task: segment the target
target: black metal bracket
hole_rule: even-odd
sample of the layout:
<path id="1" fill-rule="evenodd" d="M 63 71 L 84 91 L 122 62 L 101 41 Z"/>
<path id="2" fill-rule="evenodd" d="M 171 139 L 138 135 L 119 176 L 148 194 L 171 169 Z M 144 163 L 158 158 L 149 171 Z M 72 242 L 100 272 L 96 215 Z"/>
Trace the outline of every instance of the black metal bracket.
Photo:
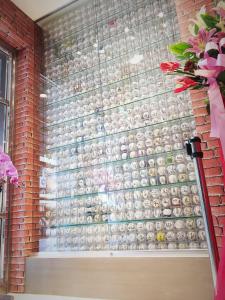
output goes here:
<path id="1" fill-rule="evenodd" d="M 203 158 L 203 153 L 204 152 L 200 151 L 193 152 L 192 148 L 192 144 L 196 142 L 199 142 L 200 144 L 201 140 L 199 137 L 195 137 L 190 139 L 186 142 L 186 147 L 187 155 L 189 155 L 192 159 L 195 158 Z"/>
<path id="2" fill-rule="evenodd" d="M 202 151 L 200 152 L 196 152 L 192 154 L 193 159 L 195 157 L 199 158 L 203 158 L 203 152 Z"/>

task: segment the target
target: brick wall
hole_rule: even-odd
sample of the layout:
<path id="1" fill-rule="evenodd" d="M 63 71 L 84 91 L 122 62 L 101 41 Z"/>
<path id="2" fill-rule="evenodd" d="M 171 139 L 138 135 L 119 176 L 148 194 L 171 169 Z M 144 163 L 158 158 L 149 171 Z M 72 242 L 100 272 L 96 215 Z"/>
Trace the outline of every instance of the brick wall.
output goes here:
<path id="1" fill-rule="evenodd" d="M 9 266 L 7 274 L 10 292 L 24 292 L 24 275 L 25 257 L 33 252 L 38 250 L 38 240 L 40 235 L 38 209 L 39 199 L 39 189 L 38 168 L 39 170 L 40 125 L 38 112 L 39 98 L 39 79 L 41 60 L 41 29 L 9 0 L 0 0 L 0 39 L 5 43 L 11 46 L 16 52 L 15 56 L 16 64 L 15 87 L 15 100 L 14 111 L 11 111 L 11 117 L 14 121 L 14 128 L 10 127 L 10 151 L 19 173 L 20 179 L 25 184 L 25 188 L 15 189 L 11 190 L 10 204 L 9 204 L 10 217 L 8 242 L 9 250 Z"/>
<path id="2" fill-rule="evenodd" d="M 218 246 L 220 247 L 223 233 L 223 228 L 225 221 L 225 198 L 222 168 L 220 157 L 220 152 L 218 139 L 210 138 L 210 118 L 207 113 L 204 101 L 207 97 L 207 93 L 203 91 L 192 91 L 190 96 L 191 96 L 197 129 L 198 136 L 202 139 L 202 147 L 204 154 L 203 162 L 206 178 L 212 211 Z M 187 40 L 190 35 L 188 29 L 188 25 L 190 22 L 190 18 L 195 19 L 196 12 L 204 5 L 210 11 L 213 4 L 213 0 L 175 0 L 178 19 L 182 40 Z"/>

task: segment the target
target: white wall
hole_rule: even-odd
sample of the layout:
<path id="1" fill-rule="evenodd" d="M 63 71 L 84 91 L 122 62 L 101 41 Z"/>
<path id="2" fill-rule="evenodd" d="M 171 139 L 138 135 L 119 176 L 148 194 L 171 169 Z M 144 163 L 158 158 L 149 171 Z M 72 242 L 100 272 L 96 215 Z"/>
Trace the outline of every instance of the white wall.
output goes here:
<path id="1" fill-rule="evenodd" d="M 73 1 L 71 0 L 12 0 L 20 9 L 28 15 L 31 19 L 36 20 L 61 7 Z"/>

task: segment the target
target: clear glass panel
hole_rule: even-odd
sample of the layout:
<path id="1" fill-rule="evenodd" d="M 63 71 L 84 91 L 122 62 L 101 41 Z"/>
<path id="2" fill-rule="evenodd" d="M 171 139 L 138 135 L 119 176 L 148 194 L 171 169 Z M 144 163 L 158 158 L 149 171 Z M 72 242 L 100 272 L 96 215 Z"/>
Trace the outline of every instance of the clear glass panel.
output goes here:
<path id="1" fill-rule="evenodd" d="M 0 52 L 0 98 L 6 98 L 7 86 L 7 58 L 6 54 L 1 51 Z"/>
<path id="2" fill-rule="evenodd" d="M 2 103 L 0 103 L 0 147 L 4 147 L 5 135 L 5 129 L 6 131 L 5 124 L 6 126 L 7 109 L 6 105 Z"/>
<path id="3" fill-rule="evenodd" d="M 9 150 L 7 149 L 8 131 L 7 133 L 8 127 L 8 113 L 11 88 L 11 56 L 7 53 L 0 50 L 0 147 L 5 151 Z M 8 266 L 5 260 L 5 256 L 4 252 L 6 248 L 5 241 L 6 234 L 7 234 L 5 226 L 7 213 L 6 208 L 6 203 L 7 195 L 6 188 L 2 189 L 4 190 L 0 190 L 0 286 L 3 281 L 3 277 L 5 281 L 8 278 L 4 278 L 4 268 Z"/>
<path id="4" fill-rule="evenodd" d="M 172 60 L 166 49 L 169 44 L 179 39 L 175 7 L 173 1 L 130 0 L 96 1 L 79 1 L 49 18 L 45 19 L 41 25 L 44 29 L 45 49 L 45 74 L 43 84 L 43 127 L 44 147 L 41 159 L 43 166 L 40 176 L 40 192 L 42 216 L 41 220 L 43 237 L 40 243 L 40 251 L 140 250 L 167 249 L 193 249 L 206 248 L 204 226 L 201 214 L 193 165 L 184 148 L 184 142 L 195 133 L 195 124 L 188 94 L 174 95 L 172 78 L 163 76 L 159 68 L 160 61 Z"/>

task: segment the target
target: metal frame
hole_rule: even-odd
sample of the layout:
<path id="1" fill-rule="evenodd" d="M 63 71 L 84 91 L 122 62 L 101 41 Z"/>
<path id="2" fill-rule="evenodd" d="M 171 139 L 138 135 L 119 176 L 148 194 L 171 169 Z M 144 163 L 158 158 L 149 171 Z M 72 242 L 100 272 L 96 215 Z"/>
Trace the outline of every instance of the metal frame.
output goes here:
<path id="1" fill-rule="evenodd" d="M 202 257 L 209 257 L 208 250 L 206 249 L 199 249 L 191 250 L 187 249 L 176 251 L 178 250 L 170 250 L 166 249 L 168 250 L 153 251 L 149 251 L 147 250 L 143 251 L 137 250 L 139 251 L 86 251 L 62 252 L 58 251 L 54 252 L 37 252 L 32 255 L 32 257 L 39 258 L 74 258 L 74 257 L 78 258 L 87 257 L 85 258 L 110 257 L 165 257 Z"/>
<path id="2" fill-rule="evenodd" d="M 202 215 L 205 225 L 206 240 L 207 240 L 209 254 L 212 274 L 213 282 L 215 288 L 216 286 L 217 278 L 217 274 L 219 263 L 219 255 L 216 238 L 215 233 L 212 216 L 209 198 L 207 188 L 204 170 L 202 160 L 203 156 L 203 152 L 201 150 L 201 138 L 195 137 L 188 141 L 186 145 L 187 147 L 187 151 L 188 155 L 190 155 L 193 160 L 196 175 L 196 179 L 200 198 L 201 209 L 202 211 Z"/>
<path id="3" fill-rule="evenodd" d="M 62 13 L 61 10 L 62 9 L 60 9 L 56 11 L 58 12 L 54 12 L 50 14 L 47 16 L 45 16 L 39 20 L 39 24 L 42 25 L 49 22 L 52 19 L 56 18 Z M 88 0 L 81 0 L 79 1 L 74 1 L 70 3 L 70 4 L 65 7 L 68 7 L 64 10 L 64 14 L 65 12 L 70 6 L 71 5 L 77 5 L 77 6 L 82 3 L 83 4 Z M 88 251 L 91 257 L 95 256 L 94 257 L 99 255 L 98 253 L 94 252 L 90 252 Z M 117 252 L 114 252 L 109 251 L 109 256 L 115 255 L 112 253 L 116 253 L 114 254 L 117 255 Z M 124 251 L 128 256 L 129 256 L 131 252 L 133 253 L 133 251 Z M 193 252 L 200 253 L 198 250 L 187 250 L 189 251 L 193 253 Z M 140 251 L 138 255 L 139 256 L 140 256 L 145 252 Z M 177 249 L 176 254 L 181 253 L 179 252 L 183 250 L 178 250 Z M 46 77 L 45 79 L 43 75 L 42 75 L 42 79 L 48 80 Z M 46 256 L 49 257 L 48 255 L 52 255 L 47 253 Z M 80 252 L 79 250 L 79 254 L 83 252 L 82 251 Z M 165 253 L 171 252 L 167 250 L 168 252 Z M 101 253 L 104 251 L 100 251 Z M 59 252 L 60 254 L 61 256 L 61 252 Z M 121 254 L 124 255 L 124 254 L 125 253 Z M 75 3 L 77 4 L 74 4 Z M 48 17 L 50 18 L 47 18 Z M 151 256 L 151 253 L 150 254 Z"/>
<path id="4" fill-rule="evenodd" d="M 10 130 L 9 132 L 10 124 L 10 113 L 11 108 L 10 106 L 11 102 L 10 100 L 13 94 L 12 92 L 13 74 L 13 54 L 4 48 L 3 49 L 0 45 L 0 51 L 4 53 L 5 54 L 7 58 L 6 73 L 6 84 L 7 88 L 6 93 L 6 99 L 4 98 L 0 98 L 0 103 L 4 104 L 6 107 L 6 116 L 4 132 L 4 150 L 8 152 L 9 150 L 9 142 Z M 7 249 L 5 233 L 5 228 L 6 222 L 5 217 L 1 216 L 0 217 L 0 279 L 4 279 L 4 269 L 5 259 L 4 261 L 5 255 L 5 249 Z M 8 186 L 6 186 L 2 193 L 0 206 L 0 210 L 4 215 L 6 208 L 6 199 L 7 201 L 9 195 L 8 190 Z"/>

